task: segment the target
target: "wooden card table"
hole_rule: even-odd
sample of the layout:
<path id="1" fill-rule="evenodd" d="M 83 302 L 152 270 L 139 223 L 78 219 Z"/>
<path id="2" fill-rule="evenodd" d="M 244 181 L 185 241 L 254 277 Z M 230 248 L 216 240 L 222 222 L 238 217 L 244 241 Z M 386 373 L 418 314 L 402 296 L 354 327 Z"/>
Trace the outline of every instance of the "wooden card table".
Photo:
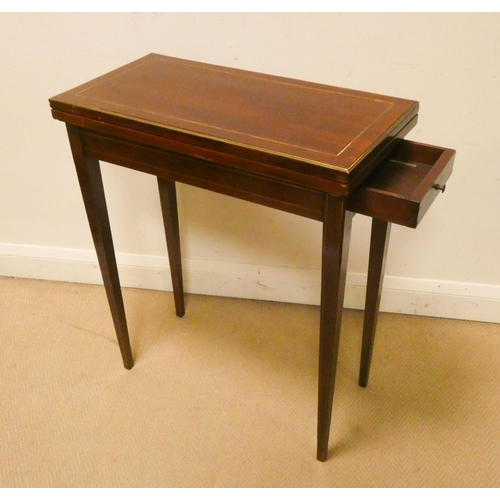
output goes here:
<path id="1" fill-rule="evenodd" d="M 133 361 L 100 171 L 99 159 L 157 176 L 171 271 L 176 314 L 184 316 L 184 301 L 175 182 L 185 183 L 323 222 L 323 246 L 321 283 L 317 458 L 323 462 L 327 457 L 351 223 L 355 211 L 374 217 L 363 348 L 365 373 L 360 380 L 366 385 L 376 323 L 389 225 L 393 222 L 415 226 L 451 172 L 452 151 L 408 142 L 402 139 L 417 121 L 418 102 L 151 54 L 49 100 L 53 117 L 66 123 L 71 148 L 124 364 L 130 370 Z"/>

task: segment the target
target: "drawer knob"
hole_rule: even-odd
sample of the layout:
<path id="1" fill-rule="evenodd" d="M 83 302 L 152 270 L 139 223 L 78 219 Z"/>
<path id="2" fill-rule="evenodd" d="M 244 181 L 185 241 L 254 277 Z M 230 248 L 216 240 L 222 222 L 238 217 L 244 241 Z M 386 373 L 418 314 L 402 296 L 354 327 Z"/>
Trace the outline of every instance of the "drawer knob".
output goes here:
<path id="1" fill-rule="evenodd" d="M 438 184 L 433 184 L 433 186 L 432 187 L 437 190 L 442 191 L 444 193 L 446 188 L 446 184 L 442 185 Z"/>

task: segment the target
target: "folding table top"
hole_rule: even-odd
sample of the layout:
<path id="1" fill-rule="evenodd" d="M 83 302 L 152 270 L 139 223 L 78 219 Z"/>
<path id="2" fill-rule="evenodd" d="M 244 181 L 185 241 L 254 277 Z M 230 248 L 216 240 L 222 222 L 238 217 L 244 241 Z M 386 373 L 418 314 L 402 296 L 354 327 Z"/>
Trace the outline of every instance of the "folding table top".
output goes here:
<path id="1" fill-rule="evenodd" d="M 275 165 L 346 182 L 357 167 L 371 161 L 397 136 L 403 136 L 416 121 L 418 103 L 414 101 L 217 66 L 154 54 L 151 54 L 50 99 L 54 117 L 61 119 L 60 112 L 146 133 L 197 144 L 206 148 Z"/>

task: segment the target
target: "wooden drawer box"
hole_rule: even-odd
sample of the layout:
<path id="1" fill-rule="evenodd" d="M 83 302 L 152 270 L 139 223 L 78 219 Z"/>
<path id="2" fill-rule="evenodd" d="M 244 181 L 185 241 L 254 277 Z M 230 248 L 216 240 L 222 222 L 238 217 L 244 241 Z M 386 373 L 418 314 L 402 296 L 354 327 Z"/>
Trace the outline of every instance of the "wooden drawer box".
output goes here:
<path id="1" fill-rule="evenodd" d="M 440 191 L 444 191 L 445 184 L 451 174 L 455 155 L 455 150 L 403 140 L 388 159 L 384 161 L 348 199 L 348 209 L 353 212 L 364 214 L 373 218 L 414 228 L 416 227 Z"/>

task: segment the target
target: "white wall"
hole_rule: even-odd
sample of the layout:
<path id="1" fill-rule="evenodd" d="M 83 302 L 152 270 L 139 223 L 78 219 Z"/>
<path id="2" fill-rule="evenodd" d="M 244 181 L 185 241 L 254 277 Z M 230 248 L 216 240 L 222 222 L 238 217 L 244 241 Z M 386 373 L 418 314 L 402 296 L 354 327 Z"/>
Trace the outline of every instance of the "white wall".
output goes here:
<path id="1" fill-rule="evenodd" d="M 500 14 L 244 14 L 171 14 L 167 13 L 79 14 L 0 14 L 0 113 L 0 275 L 95 282 L 100 280 L 63 123 L 52 120 L 47 98 L 151 52 L 417 100 L 421 103 L 419 123 L 407 138 L 457 149 L 455 168 L 445 195 L 440 195 L 417 230 L 394 227 L 390 248 L 383 310 L 500 322 L 500 163 L 497 146 L 500 135 Z M 316 222 L 181 185 L 179 199 L 183 249 L 188 290 L 193 292 L 318 303 L 321 225 Z M 169 289 L 166 255 L 155 181 L 149 176 L 106 164 L 102 165 L 123 285 Z M 346 305 L 361 308 L 369 230 L 368 219 L 356 216 L 351 248 Z"/>

